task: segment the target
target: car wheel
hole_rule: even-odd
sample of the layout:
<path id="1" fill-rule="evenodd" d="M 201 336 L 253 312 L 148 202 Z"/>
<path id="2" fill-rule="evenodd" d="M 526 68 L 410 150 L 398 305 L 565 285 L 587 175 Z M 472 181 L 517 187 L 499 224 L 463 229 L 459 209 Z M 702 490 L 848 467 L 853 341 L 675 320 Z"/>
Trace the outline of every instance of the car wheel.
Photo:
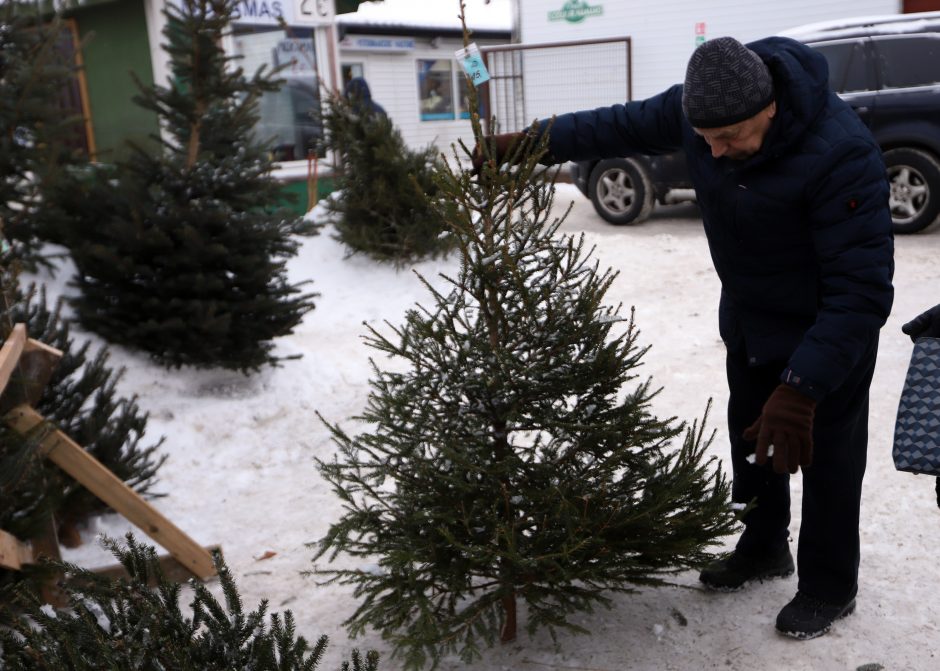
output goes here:
<path id="1" fill-rule="evenodd" d="M 650 179 L 645 168 L 638 162 L 632 159 L 603 159 L 594 168 L 589 179 L 588 192 L 595 209 L 600 216 L 611 224 L 622 225 L 641 222 L 650 215 L 654 202 L 654 195 Z"/>
<path id="2" fill-rule="evenodd" d="M 914 233 L 924 229 L 940 217 L 940 162 L 929 153 L 919 150 L 907 148 L 900 148 L 884 152 L 884 157 L 890 184 L 890 206 L 894 232 L 900 234 Z"/>

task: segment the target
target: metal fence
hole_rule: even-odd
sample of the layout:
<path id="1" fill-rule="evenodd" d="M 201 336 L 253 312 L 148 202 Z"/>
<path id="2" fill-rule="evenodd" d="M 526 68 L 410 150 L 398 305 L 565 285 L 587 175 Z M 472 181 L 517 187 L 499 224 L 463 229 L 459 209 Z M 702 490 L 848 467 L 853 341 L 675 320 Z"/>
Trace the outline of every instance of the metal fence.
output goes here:
<path id="1" fill-rule="evenodd" d="M 530 125 L 534 120 L 560 113 L 609 105 L 632 99 L 632 66 L 631 37 L 612 38 L 535 44 L 495 45 L 480 48 L 492 81 L 484 90 L 487 115 L 496 117 L 497 127 L 487 129 L 489 133 L 518 131 Z"/>

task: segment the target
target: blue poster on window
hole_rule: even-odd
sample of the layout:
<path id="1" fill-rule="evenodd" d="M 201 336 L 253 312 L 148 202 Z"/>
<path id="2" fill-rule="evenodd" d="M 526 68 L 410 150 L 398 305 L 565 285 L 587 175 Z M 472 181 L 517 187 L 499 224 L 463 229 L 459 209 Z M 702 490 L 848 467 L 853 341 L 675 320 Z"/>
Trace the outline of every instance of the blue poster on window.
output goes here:
<path id="1" fill-rule="evenodd" d="M 441 59 L 429 60 L 421 59 L 417 61 L 420 115 L 421 121 L 430 121 L 451 120 L 455 119 L 453 81 L 453 68 L 452 61 L 448 59 Z"/>

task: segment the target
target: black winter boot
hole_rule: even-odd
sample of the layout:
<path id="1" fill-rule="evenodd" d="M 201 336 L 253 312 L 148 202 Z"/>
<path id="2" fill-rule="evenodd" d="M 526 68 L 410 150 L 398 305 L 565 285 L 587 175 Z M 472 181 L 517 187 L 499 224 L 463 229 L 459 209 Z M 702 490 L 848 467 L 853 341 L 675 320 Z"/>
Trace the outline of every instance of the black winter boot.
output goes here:
<path id="1" fill-rule="evenodd" d="M 828 603 L 798 591 L 796 595 L 779 613 L 776 622 L 776 628 L 778 632 L 784 635 L 801 640 L 809 640 L 823 635 L 829 631 L 834 621 L 852 614 L 855 610 L 856 602 L 854 597 L 844 604 L 836 604 Z"/>
<path id="2" fill-rule="evenodd" d="M 794 572 L 794 562 L 788 546 L 779 554 L 768 556 L 753 556 L 744 554 L 736 550 L 728 557 L 714 561 L 701 572 L 699 578 L 706 588 L 716 591 L 728 592 L 740 590 L 750 581 L 789 576 Z"/>

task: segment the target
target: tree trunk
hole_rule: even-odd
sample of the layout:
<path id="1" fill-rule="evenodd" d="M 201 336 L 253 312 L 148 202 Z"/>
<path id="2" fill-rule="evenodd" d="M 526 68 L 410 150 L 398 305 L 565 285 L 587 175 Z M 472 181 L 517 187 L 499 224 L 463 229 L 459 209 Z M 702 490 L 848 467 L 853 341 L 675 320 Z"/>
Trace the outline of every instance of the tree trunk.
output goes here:
<path id="1" fill-rule="evenodd" d="M 511 642 L 516 639 L 517 627 L 517 608 L 515 592 L 514 590 L 502 598 L 502 605 L 504 617 L 503 625 L 500 634 L 500 640 L 503 644 Z"/>

